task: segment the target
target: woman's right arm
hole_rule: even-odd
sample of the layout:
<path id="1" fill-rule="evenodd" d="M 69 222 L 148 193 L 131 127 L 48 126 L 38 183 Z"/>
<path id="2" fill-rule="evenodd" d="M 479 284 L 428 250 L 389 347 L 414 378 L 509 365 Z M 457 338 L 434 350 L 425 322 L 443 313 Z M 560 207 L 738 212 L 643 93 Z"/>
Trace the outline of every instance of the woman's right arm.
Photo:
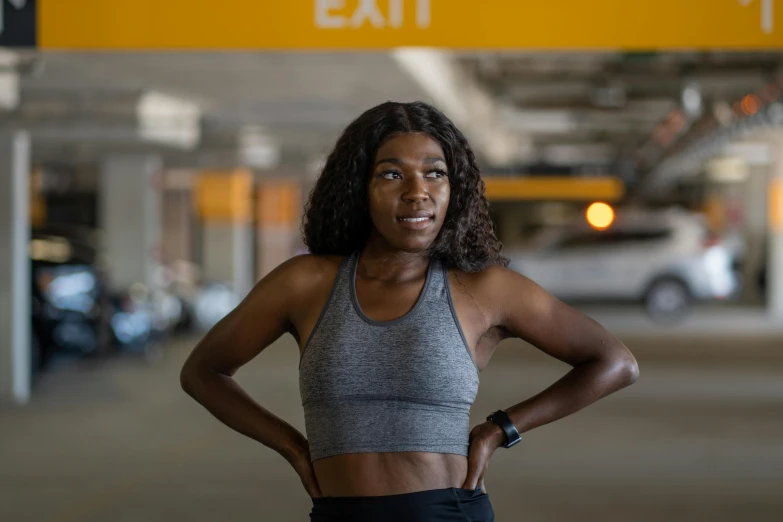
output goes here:
<path id="1" fill-rule="evenodd" d="M 290 313 L 306 292 L 307 278 L 298 269 L 303 260 L 295 258 L 283 264 L 259 282 L 238 307 L 212 328 L 198 344 L 185 362 L 180 375 L 182 388 L 224 424 L 274 450 L 284 457 L 295 468 L 311 498 L 321 495 L 313 472 L 306 438 L 292 426 L 257 403 L 232 378 L 236 371 L 286 332 L 293 332 Z"/>

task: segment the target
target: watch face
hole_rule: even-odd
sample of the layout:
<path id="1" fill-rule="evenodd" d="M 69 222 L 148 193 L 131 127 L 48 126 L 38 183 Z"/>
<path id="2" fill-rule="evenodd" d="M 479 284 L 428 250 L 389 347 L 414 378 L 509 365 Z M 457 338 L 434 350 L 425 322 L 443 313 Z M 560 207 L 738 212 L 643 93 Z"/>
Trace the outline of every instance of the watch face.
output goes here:
<path id="1" fill-rule="evenodd" d="M 521 441 L 521 437 L 519 437 L 512 441 L 511 441 L 504 446 L 507 448 L 509 448 Z"/>

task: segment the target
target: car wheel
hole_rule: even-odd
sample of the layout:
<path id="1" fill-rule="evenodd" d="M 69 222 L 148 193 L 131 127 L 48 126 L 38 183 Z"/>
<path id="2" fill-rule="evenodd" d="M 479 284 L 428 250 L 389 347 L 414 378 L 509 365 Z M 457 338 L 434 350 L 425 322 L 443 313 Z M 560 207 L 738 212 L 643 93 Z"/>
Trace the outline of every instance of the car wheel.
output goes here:
<path id="1" fill-rule="evenodd" d="M 676 279 L 667 279 L 669 278 L 656 281 L 651 285 L 647 292 L 645 299 L 645 304 L 648 314 L 655 320 L 659 322 L 671 323 L 681 321 L 689 309 L 691 304 L 691 297 L 688 289 L 683 282 Z"/>

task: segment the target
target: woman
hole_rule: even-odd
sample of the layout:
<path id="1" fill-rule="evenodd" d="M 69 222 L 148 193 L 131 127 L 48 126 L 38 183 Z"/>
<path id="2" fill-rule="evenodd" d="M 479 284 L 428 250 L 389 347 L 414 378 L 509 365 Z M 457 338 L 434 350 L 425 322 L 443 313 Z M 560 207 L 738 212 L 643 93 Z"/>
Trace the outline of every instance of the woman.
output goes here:
<path id="1" fill-rule="evenodd" d="M 491 521 L 495 516 L 482 484 L 489 459 L 499 447 L 515 445 L 521 433 L 564 417 L 632 383 L 638 376 L 637 362 L 625 346 L 595 322 L 555 299 L 527 278 L 508 270 L 491 222 L 475 156 L 462 133 L 439 111 L 425 103 L 385 103 L 369 110 L 348 126 L 329 157 L 310 197 L 303 226 L 304 239 L 312 254 L 291 258 L 262 280 L 239 306 L 207 334 L 188 359 L 181 374 L 183 388 L 225 424 L 280 453 L 296 471 L 313 502 L 312 521 Z M 468 413 L 478 388 L 478 373 L 486 367 L 498 342 L 517 336 L 574 368 L 565 376 L 538 395 L 489 416 L 487 421 L 470 429 Z M 308 438 L 255 402 L 231 378 L 237 370 L 286 332 L 294 335 L 300 348 L 300 385 Z"/>

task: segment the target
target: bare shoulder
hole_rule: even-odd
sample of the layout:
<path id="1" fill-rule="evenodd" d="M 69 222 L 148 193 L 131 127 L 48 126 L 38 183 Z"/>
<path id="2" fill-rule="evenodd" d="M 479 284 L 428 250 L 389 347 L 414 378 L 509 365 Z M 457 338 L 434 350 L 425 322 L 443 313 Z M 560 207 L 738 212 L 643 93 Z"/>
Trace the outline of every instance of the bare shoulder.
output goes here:
<path id="1" fill-rule="evenodd" d="M 269 279 L 278 285 L 282 285 L 287 291 L 298 297 L 307 298 L 320 291 L 326 286 L 331 287 L 338 271 L 345 258 L 341 256 L 332 256 L 306 254 L 293 257 L 280 265 L 264 279 Z"/>
<path id="2" fill-rule="evenodd" d="M 276 270 L 279 270 L 290 277 L 305 277 L 316 278 L 325 276 L 336 273 L 345 258 L 343 256 L 327 255 L 304 254 L 295 256 L 281 264 Z"/>
<path id="3" fill-rule="evenodd" d="M 523 315 L 531 319 L 547 313 L 557 301 L 537 284 L 525 276 L 508 268 L 498 265 L 493 265 L 477 272 L 465 272 L 454 268 L 449 271 L 452 291 L 454 298 L 470 304 L 476 311 L 480 311 L 488 328 L 507 324 L 509 315 Z"/>
<path id="4" fill-rule="evenodd" d="M 498 297 L 527 288 L 531 289 L 537 286 L 532 280 L 508 268 L 498 265 L 491 265 L 483 270 L 476 272 L 466 272 L 456 269 L 449 269 L 450 278 L 455 292 L 463 292 L 482 302 L 496 302 Z"/>

